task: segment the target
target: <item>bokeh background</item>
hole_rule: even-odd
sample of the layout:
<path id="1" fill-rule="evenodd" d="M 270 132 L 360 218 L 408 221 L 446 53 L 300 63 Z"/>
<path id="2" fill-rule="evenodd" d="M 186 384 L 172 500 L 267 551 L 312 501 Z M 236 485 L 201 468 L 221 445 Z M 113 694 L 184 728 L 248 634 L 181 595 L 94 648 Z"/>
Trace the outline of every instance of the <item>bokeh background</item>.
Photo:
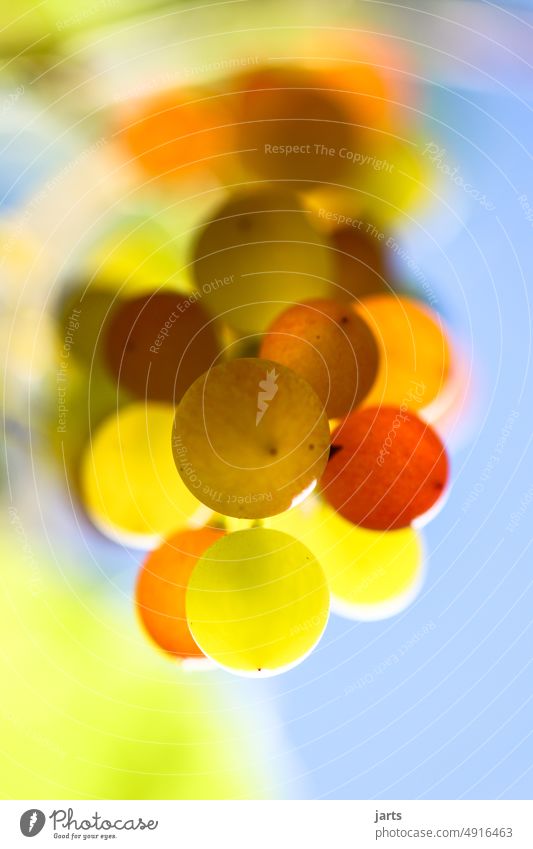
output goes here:
<path id="1" fill-rule="evenodd" d="M 528 3 L 437 2 L 402 5 L 381 2 L 279 3 L 268 0 L 202 4 L 109 0 L 69 4 L 61 0 L 23 1 L 0 12 L 0 334 L 5 451 L 1 454 L 1 793 L 9 798 L 529 798 L 532 792 L 531 531 L 533 496 L 530 443 L 532 406 L 530 280 L 533 268 L 532 65 L 533 7 Z M 105 235 L 117 221 L 127 236 L 143 221 L 180 233 L 198 225 L 198 203 L 189 196 L 167 209 L 156 187 L 132 174 L 114 150 L 113 118 L 131 98 L 180 83 L 209 83 L 241 64 L 307 57 L 326 61 L 339 34 L 357 49 L 370 44 L 375 63 L 399 75 L 419 131 L 413 147 L 424 169 L 421 179 L 431 200 L 398 216 L 393 229 L 403 252 L 392 258 L 398 276 L 415 291 L 428 295 L 451 329 L 462 357 L 464 394 L 446 428 L 454 482 L 446 505 L 423 532 L 427 565 L 424 586 L 413 604 L 389 620 L 359 623 L 331 616 L 324 639 L 306 663 L 278 678 L 247 681 L 221 672 L 183 670 L 152 650 L 137 626 L 131 599 L 142 552 L 112 543 L 93 528 L 66 483 L 46 424 L 58 355 L 54 313 L 69 281 L 89 273 L 106 256 Z M 171 249 L 155 251 L 156 259 L 171 274 L 181 264 Z M 132 279 L 148 255 L 144 249 L 126 264 Z"/>

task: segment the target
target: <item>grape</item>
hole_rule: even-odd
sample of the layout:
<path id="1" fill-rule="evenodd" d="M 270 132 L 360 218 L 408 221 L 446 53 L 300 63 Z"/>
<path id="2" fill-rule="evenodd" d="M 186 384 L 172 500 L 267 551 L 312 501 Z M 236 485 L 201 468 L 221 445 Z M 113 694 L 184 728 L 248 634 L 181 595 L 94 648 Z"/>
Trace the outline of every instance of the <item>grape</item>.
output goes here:
<path id="1" fill-rule="evenodd" d="M 221 316 L 231 325 L 242 331 L 261 331 L 290 303 L 313 297 L 327 297 L 331 292 L 329 251 L 321 235 L 312 227 L 298 197 L 283 189 L 261 188 L 234 194 L 216 210 L 201 232 L 194 248 L 193 274 L 204 306 L 212 315 Z"/>
<path id="2" fill-rule="evenodd" d="M 383 407 L 358 410 L 346 418 L 333 433 L 330 458 L 322 480 L 322 487 L 325 497 L 332 507 L 348 520 L 363 527 L 376 530 L 387 530 L 406 527 L 417 517 L 427 512 L 441 496 L 448 478 L 448 460 L 442 443 L 431 427 L 411 413 L 398 408 Z"/>
<path id="3" fill-rule="evenodd" d="M 348 176 L 347 185 L 354 190 L 350 193 L 356 195 L 355 202 L 359 201 L 370 216 L 382 221 L 389 221 L 413 214 L 413 208 L 421 208 L 435 200 L 432 191 L 435 182 L 429 161 L 424 159 L 421 150 L 416 143 L 391 133 L 370 132 L 361 137 L 360 147 L 356 147 L 354 165 Z"/>
<path id="4" fill-rule="evenodd" d="M 301 661 L 317 644 L 326 626 L 329 608 L 329 594 L 323 570 L 308 549 L 293 537 L 275 530 L 254 528 L 227 535 L 220 539 L 200 558 L 191 575 L 186 596 L 186 609 L 189 626 L 195 640 L 207 656 L 230 671 L 244 674 L 257 673 L 264 675 L 279 673 Z"/>
<path id="5" fill-rule="evenodd" d="M 323 568 L 330 588 L 332 611 L 352 619 L 375 619 L 388 617 L 397 613 L 411 602 L 421 586 L 423 571 L 423 551 L 418 533 L 411 528 L 381 532 L 364 529 L 348 522 L 315 496 L 299 508 L 266 520 L 268 526 L 294 535 L 314 553 Z"/>
<path id="6" fill-rule="evenodd" d="M 317 28 L 301 33 L 305 41 L 298 40 L 298 55 L 305 58 L 320 75 L 323 86 L 340 98 L 349 120 L 359 126 L 379 128 L 397 134 L 401 125 L 412 125 L 417 105 L 413 80 L 415 76 L 409 66 L 409 57 L 386 37 L 375 36 L 366 31 L 357 33 L 353 28 L 333 31 Z"/>
<path id="7" fill-rule="evenodd" d="M 96 288 L 110 290 L 131 297 L 152 292 L 162 287 L 183 292 L 190 291 L 191 285 L 185 270 L 185 256 L 175 230 L 170 228 L 157 212 L 135 212 L 117 215 L 108 223 L 104 232 L 100 234 L 85 256 L 83 269 L 88 277 L 94 279 Z"/>
<path id="8" fill-rule="evenodd" d="M 241 158 L 245 166 L 264 179 L 290 181 L 295 189 L 341 179 L 348 166 L 346 159 L 339 155 L 339 151 L 353 146 L 353 127 L 346 112 L 336 97 L 325 89 L 322 77 L 302 68 L 276 67 L 264 67 L 236 76 L 230 84 L 229 100 L 234 111 L 236 124 L 236 146 L 242 151 Z"/>
<path id="9" fill-rule="evenodd" d="M 215 96 L 207 89 L 190 87 L 175 89 L 139 100 L 126 106 L 121 117 L 119 140 L 130 154 L 136 164 L 148 174 L 166 181 L 182 181 L 218 164 L 218 159 L 229 155 L 233 149 L 230 119 L 224 107 L 222 99 Z"/>
<path id="10" fill-rule="evenodd" d="M 119 542 L 142 548 L 156 544 L 164 537 L 202 514 L 209 514 L 180 480 L 173 461 L 170 440 L 174 411 L 172 405 L 153 403 L 145 404 L 140 402 L 131 404 L 104 420 L 87 446 L 82 461 L 81 475 L 84 505 L 92 521 L 103 533 Z"/>
<path id="11" fill-rule="evenodd" d="M 329 444 L 328 422 L 319 399 L 306 381 L 284 366 L 263 359 L 236 359 L 213 368 L 195 382 L 185 394 L 177 409 L 172 440 L 175 462 L 184 484 L 205 504 L 219 513 L 240 518 L 262 518 L 285 510 L 315 486 L 325 467 Z"/>
<path id="12" fill-rule="evenodd" d="M 380 365 L 377 377 L 371 391 L 365 400 L 365 404 L 371 406 L 382 404 L 404 406 L 414 411 L 428 407 L 436 398 L 447 382 L 450 366 L 450 350 L 440 318 L 423 304 L 407 297 L 380 296 L 376 295 L 364 299 L 356 308 L 372 329 L 381 351 Z"/>
<path id="13" fill-rule="evenodd" d="M 133 399 L 126 391 L 118 389 L 98 359 L 90 366 L 73 358 L 69 362 L 66 379 L 64 404 L 66 412 L 58 412 L 56 397 L 52 395 L 54 403 L 48 411 L 46 427 L 49 443 L 56 455 L 62 472 L 65 476 L 68 488 L 78 495 L 80 488 L 80 465 L 83 454 L 87 450 L 92 434 L 103 421 Z"/>
<path id="14" fill-rule="evenodd" d="M 263 339 L 260 356 L 286 365 L 308 381 L 318 395 L 330 418 L 343 416 L 360 403 L 369 392 L 377 374 L 379 357 L 378 349 L 370 328 L 348 305 L 334 301 L 316 300 L 290 307 L 273 322 Z"/>
<path id="15" fill-rule="evenodd" d="M 63 295 L 58 306 L 57 327 L 57 333 L 60 346 L 68 344 L 69 356 L 91 367 L 96 359 L 101 360 L 103 336 L 112 311 L 117 302 L 116 294 L 111 292 L 81 284 Z"/>
<path id="16" fill-rule="evenodd" d="M 137 612 L 147 632 L 155 643 L 165 651 L 180 658 L 203 657 L 203 654 L 192 638 L 187 622 L 185 608 L 185 595 L 190 575 L 200 556 L 215 542 L 224 535 L 224 531 L 213 528 L 205 527 L 198 529 L 183 530 L 171 536 L 156 549 L 149 553 L 140 570 L 136 588 L 136 606 Z"/>
<path id="17" fill-rule="evenodd" d="M 386 268 L 383 244 L 372 233 L 373 225 L 356 218 L 357 225 L 340 226 L 333 230 L 329 237 L 334 251 L 334 262 L 333 279 L 337 287 L 337 297 L 360 299 L 368 295 L 388 293 L 390 276 Z"/>
<path id="18" fill-rule="evenodd" d="M 155 293 L 120 303 L 112 315 L 105 337 L 106 360 L 119 385 L 124 385 L 137 397 L 163 401 L 177 401 L 196 378 L 212 365 L 220 351 L 213 325 L 193 296 L 182 297 L 176 293 Z"/>

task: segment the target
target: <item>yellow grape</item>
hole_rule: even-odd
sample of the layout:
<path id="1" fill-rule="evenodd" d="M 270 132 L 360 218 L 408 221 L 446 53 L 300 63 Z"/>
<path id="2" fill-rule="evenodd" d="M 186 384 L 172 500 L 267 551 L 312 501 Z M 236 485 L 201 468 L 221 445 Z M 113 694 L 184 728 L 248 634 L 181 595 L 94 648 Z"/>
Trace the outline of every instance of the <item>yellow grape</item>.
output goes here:
<path id="1" fill-rule="evenodd" d="M 217 208 L 200 233 L 193 252 L 193 274 L 203 307 L 214 316 L 219 316 L 232 326 L 244 332 L 260 332 L 289 304 L 309 298 L 327 297 L 332 293 L 329 250 L 322 236 L 312 225 L 297 196 L 286 190 L 275 188 L 261 188 L 236 193 Z"/>
<path id="2" fill-rule="evenodd" d="M 142 548 L 149 547 L 204 513 L 207 519 L 209 514 L 181 481 L 173 462 L 171 446 L 171 433 L 174 414 L 172 405 L 160 403 L 134 403 L 111 415 L 102 423 L 86 446 L 81 467 L 83 500 L 92 522 L 106 535 L 123 543 Z"/>
<path id="3" fill-rule="evenodd" d="M 317 644 L 326 626 L 329 608 L 329 594 L 324 573 L 319 563 L 303 544 L 287 534 L 264 528 L 252 528 L 224 536 L 212 545 L 199 560 L 190 577 L 186 595 L 186 613 L 192 635 L 204 653 L 218 664 L 236 673 L 268 675 L 277 674 L 300 662 Z"/>
<path id="4" fill-rule="evenodd" d="M 284 366 L 263 359 L 236 359 L 211 368 L 188 389 L 177 408 L 173 434 L 173 449 L 176 465 L 184 483 L 197 498 L 216 512 L 239 518 L 262 518 L 288 509 L 314 487 L 324 471 L 328 455 L 330 439 L 328 423 L 321 401 L 306 381 Z"/>
<path id="5" fill-rule="evenodd" d="M 315 497 L 297 509 L 267 520 L 265 525 L 294 535 L 312 551 L 323 567 L 331 593 L 332 611 L 349 618 L 365 620 L 386 618 L 399 612 L 413 600 L 421 586 L 423 575 L 423 551 L 419 533 L 411 528 L 382 532 L 363 529 L 345 520 L 329 506 Z"/>

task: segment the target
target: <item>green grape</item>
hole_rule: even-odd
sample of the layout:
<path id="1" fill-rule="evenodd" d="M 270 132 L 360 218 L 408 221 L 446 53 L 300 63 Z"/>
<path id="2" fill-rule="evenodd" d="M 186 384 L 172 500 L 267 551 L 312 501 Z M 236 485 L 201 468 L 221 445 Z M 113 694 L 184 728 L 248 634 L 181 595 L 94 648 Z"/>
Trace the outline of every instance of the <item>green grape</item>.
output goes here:
<path id="1" fill-rule="evenodd" d="M 236 359 L 211 368 L 188 389 L 177 408 L 172 441 L 175 462 L 182 480 L 194 495 L 214 511 L 228 516 L 257 519 L 287 510 L 314 488 L 326 465 L 330 440 L 328 422 L 319 398 L 306 381 L 284 366 L 263 359 Z"/>
<path id="2" fill-rule="evenodd" d="M 174 413 L 171 404 L 153 403 L 134 403 L 104 420 L 86 447 L 81 466 L 82 491 L 85 508 L 94 524 L 109 537 L 123 543 L 143 548 L 156 544 L 165 536 L 192 521 L 209 518 L 209 513 L 183 484 L 177 474 L 172 458 L 170 438 Z"/>
<path id="3" fill-rule="evenodd" d="M 70 356 L 81 362 L 92 365 L 96 359 L 102 360 L 102 343 L 107 325 L 113 311 L 119 303 L 116 293 L 100 289 L 94 286 L 90 287 L 84 282 L 63 294 L 58 307 L 57 324 L 57 335 L 60 346 L 65 346 Z"/>
<path id="4" fill-rule="evenodd" d="M 314 497 L 297 509 L 266 520 L 267 527 L 293 534 L 312 551 L 323 567 L 330 588 L 332 611 L 348 618 L 360 620 L 382 619 L 397 614 L 414 600 L 422 584 L 424 571 L 422 546 L 419 533 L 412 528 L 381 532 L 358 527 L 347 521 L 326 504 Z"/>
<path id="5" fill-rule="evenodd" d="M 329 250 L 322 236 L 312 225 L 297 196 L 283 189 L 262 188 L 235 194 L 214 211 L 211 219 L 202 230 L 194 248 L 193 274 L 204 308 L 213 315 L 222 317 L 229 324 L 242 331 L 262 331 L 280 312 L 294 301 L 331 296 L 332 292 Z"/>
<path id="6" fill-rule="evenodd" d="M 109 290 L 131 297 L 149 293 L 162 288 L 185 292 L 190 290 L 190 283 L 184 268 L 184 257 L 181 252 L 181 246 L 172 229 L 156 214 L 137 211 L 133 213 L 119 214 L 89 249 L 84 260 L 84 272 L 95 280 L 95 286 L 100 289 Z"/>
<path id="7" fill-rule="evenodd" d="M 236 673 L 270 675 L 279 673 L 301 661 L 317 645 L 326 625 L 329 607 L 329 594 L 325 576 L 319 563 L 303 544 L 285 533 L 263 528 L 253 528 L 224 536 L 211 546 L 199 560 L 191 575 L 186 596 L 186 609 L 189 626 L 195 640 L 205 654 L 221 666 Z"/>

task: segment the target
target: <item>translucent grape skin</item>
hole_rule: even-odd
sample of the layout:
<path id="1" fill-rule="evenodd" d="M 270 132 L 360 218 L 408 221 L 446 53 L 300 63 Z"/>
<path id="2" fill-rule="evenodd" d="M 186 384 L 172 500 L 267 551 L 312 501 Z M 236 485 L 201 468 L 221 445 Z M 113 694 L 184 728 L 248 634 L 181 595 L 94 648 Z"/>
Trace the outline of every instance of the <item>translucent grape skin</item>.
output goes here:
<path id="1" fill-rule="evenodd" d="M 261 332 L 289 304 L 306 298 L 329 297 L 332 292 L 329 249 L 323 236 L 313 226 L 298 196 L 284 188 L 262 187 L 234 193 L 217 208 L 198 235 L 192 251 L 192 271 L 202 305 L 212 316 L 217 316 L 241 332 Z"/>
<path id="2" fill-rule="evenodd" d="M 385 254 L 382 242 L 368 232 L 365 227 L 373 227 L 365 223 L 363 227 L 339 226 L 330 233 L 330 240 L 333 250 L 333 278 L 337 287 L 336 296 L 342 299 L 360 299 L 369 295 L 390 293 L 389 282 L 391 276 L 386 267 Z"/>
<path id="3" fill-rule="evenodd" d="M 315 486 L 325 467 L 329 446 L 329 427 L 321 402 L 307 382 L 286 367 L 264 359 L 244 358 L 227 362 L 213 368 L 195 382 L 185 394 L 176 411 L 172 441 L 174 460 L 183 482 L 197 498 L 216 512 L 235 517 L 257 519 L 284 511 Z"/>
<path id="4" fill-rule="evenodd" d="M 148 635 L 162 650 L 171 655 L 180 658 L 203 657 L 203 653 L 194 642 L 187 623 L 185 607 L 185 595 L 190 576 L 200 556 L 214 543 L 224 535 L 224 531 L 213 528 L 203 528 L 182 530 L 168 538 L 157 548 L 150 552 L 144 561 L 138 575 L 135 598 L 137 613 Z"/>
<path id="5" fill-rule="evenodd" d="M 216 165 L 218 158 L 228 156 L 234 146 L 229 118 L 224 108 L 223 98 L 217 97 L 207 89 L 196 87 L 173 89 L 145 98 L 122 111 L 118 140 L 130 153 L 136 166 L 140 166 L 145 172 L 165 181 L 174 182 L 196 175 Z"/>
<path id="6" fill-rule="evenodd" d="M 353 146 L 354 124 L 349 119 L 347 110 L 334 93 L 325 90 L 324 77 L 303 68 L 266 66 L 237 76 L 230 82 L 227 98 L 235 115 L 237 148 L 242 151 L 241 159 L 246 168 L 263 179 L 287 181 L 299 191 L 325 182 L 341 180 L 349 167 L 347 159 L 340 155 L 340 151 L 349 149 Z"/>
<path id="7" fill-rule="evenodd" d="M 372 387 L 378 370 L 379 352 L 372 332 L 366 323 L 349 305 L 332 300 L 315 300 L 292 306 L 280 315 L 269 328 L 262 341 L 260 356 L 284 364 L 306 379 L 314 389 L 324 405 L 329 418 L 341 417 L 360 404 Z"/>
<path id="8" fill-rule="evenodd" d="M 205 509 L 180 479 L 173 462 L 170 438 L 175 409 L 170 404 L 135 402 L 108 416 L 96 429 L 86 447 L 81 463 L 81 486 L 83 503 L 91 520 L 107 536 L 121 543 L 145 549 L 158 543 L 162 539 Z"/>
<path id="9" fill-rule="evenodd" d="M 219 347 L 213 324 L 200 305 L 190 298 L 184 297 L 176 293 L 156 293 L 120 302 L 113 313 L 105 335 L 105 347 L 106 361 L 117 382 L 127 388 L 138 398 L 146 398 L 157 401 L 178 401 L 194 380 L 213 364 L 219 353 Z"/>
<path id="10" fill-rule="evenodd" d="M 96 360 L 102 360 L 102 351 L 105 328 L 117 303 L 116 294 L 95 287 L 89 288 L 88 284 L 84 282 L 64 293 L 58 306 L 57 326 L 58 336 L 61 345 L 68 341 L 70 355 L 79 362 L 91 367 Z"/>
<path id="11" fill-rule="evenodd" d="M 263 528 L 253 528 L 226 535 L 211 546 L 199 560 L 191 575 L 186 596 L 186 611 L 190 629 L 194 639 L 208 657 L 228 670 L 242 674 L 271 675 L 281 672 L 301 661 L 317 644 L 326 626 L 329 609 L 329 592 L 322 568 L 308 549 L 300 542 L 287 534 Z"/>
<path id="12" fill-rule="evenodd" d="M 332 609 L 336 614 L 355 620 L 372 620 L 386 618 L 397 613 L 413 600 L 422 583 L 423 569 L 423 550 L 419 532 L 410 527 L 392 531 L 378 531 L 361 528 L 344 519 L 318 496 L 313 496 L 309 501 L 294 510 L 264 521 L 266 526 L 292 534 L 310 549 L 317 558 L 325 572 L 330 590 Z"/>
<path id="13" fill-rule="evenodd" d="M 390 407 L 372 408 L 357 410 L 346 418 L 332 434 L 332 444 L 329 461 L 321 482 L 322 491 L 329 504 L 342 516 L 355 524 L 374 530 L 389 530 L 405 527 L 432 507 L 443 493 L 448 477 L 448 462 L 445 448 L 432 428 L 406 409 Z"/>
<path id="14" fill-rule="evenodd" d="M 442 391 L 448 380 L 451 356 L 446 334 L 438 315 L 423 303 L 405 296 L 375 295 L 364 298 L 359 302 L 354 303 L 354 308 L 367 322 L 373 331 L 381 353 L 379 371 L 371 391 L 365 400 L 365 405 L 372 406 L 382 404 L 398 406 L 403 405 L 416 412 L 429 406 Z"/>

